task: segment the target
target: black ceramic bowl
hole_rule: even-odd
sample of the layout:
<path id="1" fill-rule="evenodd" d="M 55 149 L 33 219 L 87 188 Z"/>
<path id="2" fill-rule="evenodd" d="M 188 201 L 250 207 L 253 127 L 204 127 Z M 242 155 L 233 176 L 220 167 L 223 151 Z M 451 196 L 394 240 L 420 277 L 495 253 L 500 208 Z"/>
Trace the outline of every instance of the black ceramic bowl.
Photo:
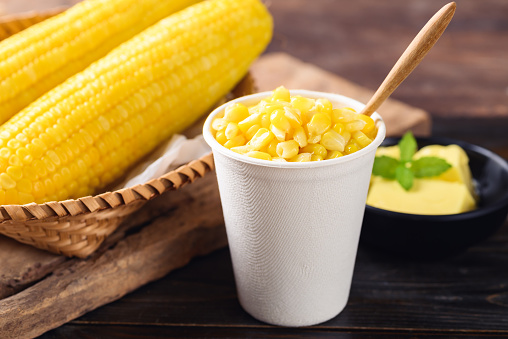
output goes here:
<path id="1" fill-rule="evenodd" d="M 470 166 L 473 178 L 476 182 L 479 199 L 478 208 L 469 212 L 450 215 L 418 215 L 394 212 L 372 207 L 367 204 L 362 229 L 361 244 L 395 254 L 418 259 L 435 259 L 450 256 L 461 252 L 469 247 L 482 241 L 492 234 L 505 222 L 508 212 L 508 163 L 496 154 L 486 149 L 466 142 L 443 138 L 432 137 L 430 138 L 417 138 L 419 148 L 427 145 L 436 144 L 442 145 L 457 144 L 465 150 L 470 160 Z M 389 146 L 397 144 L 399 138 L 387 138 L 381 146 Z"/>

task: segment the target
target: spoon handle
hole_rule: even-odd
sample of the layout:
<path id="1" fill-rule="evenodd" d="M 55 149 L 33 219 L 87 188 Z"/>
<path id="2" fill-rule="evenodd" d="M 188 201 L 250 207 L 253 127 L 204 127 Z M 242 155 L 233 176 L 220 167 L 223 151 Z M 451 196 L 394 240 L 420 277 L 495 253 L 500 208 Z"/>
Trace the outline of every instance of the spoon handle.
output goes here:
<path id="1" fill-rule="evenodd" d="M 364 108 L 361 113 L 369 116 L 379 108 L 379 107 L 414 69 L 437 41 L 448 25 L 452 18 L 456 8 L 455 2 L 451 2 L 440 9 L 427 23 L 421 30 L 404 52 L 373 96 Z"/>

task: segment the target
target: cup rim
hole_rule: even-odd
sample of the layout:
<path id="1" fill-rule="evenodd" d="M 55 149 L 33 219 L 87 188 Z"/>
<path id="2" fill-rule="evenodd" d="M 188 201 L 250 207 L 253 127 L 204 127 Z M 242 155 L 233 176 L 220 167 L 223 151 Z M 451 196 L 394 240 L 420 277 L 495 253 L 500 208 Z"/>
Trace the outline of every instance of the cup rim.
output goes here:
<path id="1" fill-rule="evenodd" d="M 378 129 L 376 137 L 370 144 L 358 151 L 343 157 L 321 161 L 299 162 L 287 162 L 269 161 L 245 156 L 232 151 L 220 144 L 213 136 L 211 132 L 211 124 L 215 116 L 224 111 L 226 106 L 233 103 L 242 103 L 247 105 L 251 105 L 256 103 L 263 99 L 272 95 L 273 91 L 265 91 L 237 98 L 227 102 L 214 109 L 208 116 L 203 126 L 203 136 L 208 145 L 211 147 L 213 152 L 217 152 L 225 156 L 245 163 L 268 167 L 272 167 L 288 169 L 295 168 L 314 168 L 335 165 L 356 159 L 376 149 L 384 139 L 386 134 L 386 126 L 381 116 L 376 112 L 371 116 L 374 120 Z M 366 105 L 352 98 L 337 94 L 315 91 L 296 89 L 289 89 L 291 95 L 299 95 L 316 99 L 321 98 L 325 98 L 329 100 L 334 104 L 338 102 L 353 108 L 358 112 Z"/>

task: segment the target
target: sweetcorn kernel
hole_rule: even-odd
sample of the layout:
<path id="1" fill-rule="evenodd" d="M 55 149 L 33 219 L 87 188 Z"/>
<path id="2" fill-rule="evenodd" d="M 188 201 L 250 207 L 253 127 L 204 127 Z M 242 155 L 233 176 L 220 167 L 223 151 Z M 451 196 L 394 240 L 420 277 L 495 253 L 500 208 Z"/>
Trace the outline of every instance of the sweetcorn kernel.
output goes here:
<path id="1" fill-rule="evenodd" d="M 268 114 L 262 114 L 260 118 L 261 122 L 261 126 L 264 128 L 269 128 L 271 125 L 270 119 L 270 115 Z"/>
<path id="2" fill-rule="evenodd" d="M 20 181 L 23 176 L 23 171 L 21 166 L 10 166 L 8 167 L 7 167 L 6 171 L 9 176 L 16 181 Z"/>
<path id="3" fill-rule="evenodd" d="M 316 109 L 317 111 L 322 113 L 331 114 L 332 112 L 332 105 L 330 101 L 329 100 L 320 98 L 316 100 Z"/>
<path id="4" fill-rule="evenodd" d="M 345 126 L 343 123 L 335 123 L 332 128 L 332 129 L 336 131 L 337 133 L 342 134 L 346 131 Z"/>
<path id="5" fill-rule="evenodd" d="M 231 150 L 237 153 L 241 154 L 245 154 L 253 151 L 253 149 L 251 145 L 242 145 L 244 146 L 240 146 L 232 147 Z"/>
<path id="6" fill-rule="evenodd" d="M 338 158 L 343 156 L 344 154 L 342 152 L 338 151 L 329 151 L 326 157 L 325 158 L 326 160 Z"/>
<path id="7" fill-rule="evenodd" d="M 312 117 L 309 123 L 307 123 L 307 127 L 309 139 L 322 135 L 325 132 L 331 127 L 331 119 L 325 114 L 321 113 L 317 113 L 312 116 Z"/>
<path id="8" fill-rule="evenodd" d="M 252 125 L 246 132 L 244 132 L 246 137 L 248 140 L 252 139 L 253 136 L 257 133 L 260 128 L 261 130 L 261 126 L 257 124 L 254 124 L 256 125 Z"/>
<path id="9" fill-rule="evenodd" d="M 8 174 L 4 173 L 0 174 L 0 183 L 1 187 L 7 190 L 16 187 L 16 181 L 11 178 Z"/>
<path id="10" fill-rule="evenodd" d="M 322 135 L 315 135 L 317 136 L 310 137 L 309 136 L 307 140 L 309 144 L 312 144 L 319 143 L 321 139 Z"/>
<path id="11" fill-rule="evenodd" d="M 275 101 L 282 101 L 289 102 L 290 100 L 290 94 L 289 90 L 288 90 L 282 86 L 281 86 L 274 90 L 272 97 L 272 100 Z"/>
<path id="12" fill-rule="evenodd" d="M 277 139 L 273 139 L 268 145 L 266 148 L 267 153 L 271 155 L 273 157 L 278 157 L 277 151 L 276 151 L 278 143 L 279 143 Z"/>
<path id="13" fill-rule="evenodd" d="M 363 148 L 365 147 L 373 141 L 365 135 L 362 131 L 357 131 L 352 134 L 352 138 L 356 141 L 359 146 Z"/>
<path id="14" fill-rule="evenodd" d="M 225 130 L 225 135 L 228 140 L 229 140 L 235 137 L 240 134 L 240 130 L 237 123 L 233 122 L 229 122 Z"/>
<path id="15" fill-rule="evenodd" d="M 375 128 L 375 123 L 373 119 L 369 116 L 363 114 L 359 114 L 358 116 L 357 114 L 357 118 L 364 121 L 366 123 L 364 127 L 361 131 L 366 134 L 368 134 L 372 132 Z"/>
<path id="16" fill-rule="evenodd" d="M 373 129 L 373 130 L 368 133 L 365 133 L 367 136 L 368 137 L 372 140 L 374 140 L 376 138 L 377 132 L 376 128 Z"/>
<path id="17" fill-rule="evenodd" d="M 260 128 L 248 143 L 248 144 L 252 146 L 253 150 L 259 150 L 264 147 L 268 145 L 272 140 L 274 138 L 274 134 L 265 128 Z"/>
<path id="18" fill-rule="evenodd" d="M 342 108 L 340 109 L 333 109 L 332 114 L 332 121 L 335 123 L 339 122 L 343 123 L 348 122 L 355 120 L 356 116 L 356 114 L 354 110 L 350 108 Z"/>
<path id="19" fill-rule="evenodd" d="M 348 122 L 345 126 L 347 131 L 351 132 L 363 130 L 362 129 L 365 127 L 366 123 L 365 121 L 361 120 L 355 120 Z"/>
<path id="20" fill-rule="evenodd" d="M 288 161 L 293 162 L 310 162 L 312 158 L 312 155 L 309 153 L 300 153 L 293 157 L 288 160 Z"/>
<path id="21" fill-rule="evenodd" d="M 18 192 L 18 200 L 20 204 L 28 204 L 32 202 L 34 202 L 34 196 L 31 194 L 24 192 L 20 192 L 22 191 Z"/>
<path id="22" fill-rule="evenodd" d="M 272 158 L 268 153 L 257 151 L 252 151 L 245 154 L 246 156 L 259 159 L 266 160 L 270 161 Z"/>
<path id="23" fill-rule="evenodd" d="M 216 140 L 222 145 L 224 145 L 228 140 L 228 139 L 225 134 L 225 129 L 223 130 L 217 131 L 216 135 L 215 136 Z"/>
<path id="24" fill-rule="evenodd" d="M 242 135 L 237 135 L 237 136 L 227 141 L 223 146 L 229 149 L 233 147 L 240 146 L 244 145 L 246 141 L 245 137 Z"/>
<path id="25" fill-rule="evenodd" d="M 284 107 L 284 113 L 285 117 L 293 128 L 296 128 L 301 127 L 302 123 L 303 123 L 301 118 L 300 113 L 298 110 L 289 108 L 290 107 Z"/>
<path id="26" fill-rule="evenodd" d="M 278 110 L 273 111 L 270 116 L 270 121 L 272 125 L 273 126 L 274 126 L 278 129 L 286 133 L 290 131 L 291 125 L 289 121 L 286 117 L 285 115 L 285 111 L 283 110 L 278 109 Z"/>
<path id="27" fill-rule="evenodd" d="M 313 108 L 315 104 L 315 100 L 313 99 L 303 97 L 299 96 L 295 96 L 291 98 L 291 103 L 294 108 L 298 110 L 303 114 L 305 114 Z"/>
<path id="28" fill-rule="evenodd" d="M 304 147 L 307 146 L 308 142 L 306 133 L 302 126 L 298 126 L 300 127 L 296 127 L 293 132 L 293 139 L 298 143 L 300 147 Z"/>
<path id="29" fill-rule="evenodd" d="M 276 110 L 283 110 L 283 109 L 287 103 L 281 102 L 266 102 L 260 108 L 262 112 L 267 114 L 270 115 Z"/>
<path id="30" fill-rule="evenodd" d="M 327 155 L 327 151 L 324 146 L 323 146 L 320 144 L 310 144 L 306 146 L 302 148 L 301 147 L 301 152 L 304 153 L 310 153 L 313 155 L 317 155 L 323 157 Z"/>
<path id="31" fill-rule="evenodd" d="M 15 188 L 5 189 L 5 200 L 11 202 L 11 204 L 19 204 L 19 197 L 18 192 Z"/>
<path id="32" fill-rule="evenodd" d="M 283 158 L 279 157 L 272 157 L 272 161 L 281 162 L 287 162 L 287 160 Z"/>
<path id="33" fill-rule="evenodd" d="M 351 154 L 357 151 L 361 148 L 354 140 L 350 140 L 347 144 L 344 149 L 344 153 L 347 154 Z"/>
<path id="34" fill-rule="evenodd" d="M 270 130 L 279 141 L 285 141 L 286 134 L 287 133 L 279 129 L 274 125 L 273 124 L 269 126 Z"/>
<path id="35" fill-rule="evenodd" d="M 236 103 L 226 107 L 225 112 L 224 119 L 229 122 L 239 122 L 249 117 L 249 112 L 247 108 L 247 107 L 242 104 L 238 103 Z"/>
<path id="36" fill-rule="evenodd" d="M 291 158 L 297 155 L 299 151 L 299 146 L 297 142 L 293 140 L 288 140 L 290 141 L 286 141 L 278 143 L 276 150 L 278 156 L 286 159 Z"/>
<path id="37" fill-rule="evenodd" d="M 219 131 L 225 129 L 227 126 L 228 125 L 228 121 L 222 118 L 215 118 L 212 123 L 212 127 L 215 131 Z"/>
<path id="38" fill-rule="evenodd" d="M 371 143 L 376 136 L 377 132 L 374 120 L 368 116 L 358 115 L 352 108 L 334 108 L 330 101 L 323 98 L 317 99 L 307 98 L 300 96 L 291 96 L 289 91 L 283 87 L 279 87 L 273 92 L 271 97 L 265 98 L 255 105 L 248 107 L 238 103 L 233 104 L 226 109 L 223 117 L 216 117 L 212 123 L 212 132 L 219 143 L 237 153 L 264 160 L 301 162 L 308 161 L 319 161 L 338 158 L 355 152 Z M 18 174 L 13 166 L 12 172 L 13 182 L 18 181 Z M 33 164 L 35 169 L 41 161 L 35 158 Z M 41 173 L 37 173 L 39 179 L 45 176 Z M 15 155 L 9 154 L 9 157 L 22 155 Z M 42 158 L 43 163 L 48 159 Z M 65 157 L 60 160 L 66 162 Z"/>
<path id="39" fill-rule="evenodd" d="M 18 181 L 16 186 L 20 194 L 22 192 L 27 193 L 31 193 L 32 191 L 32 182 L 29 180 L 25 178 L 22 179 Z"/>
<path id="40" fill-rule="evenodd" d="M 336 131 L 332 129 L 323 134 L 322 141 L 321 139 L 320 143 L 326 150 L 337 151 L 343 151 L 346 144 L 346 142 L 344 138 L 338 133 Z"/>
<path id="41" fill-rule="evenodd" d="M 34 181 L 38 178 L 38 174 L 33 167 L 24 166 L 23 169 L 23 177 L 24 177 L 32 181 Z"/>
<path id="42" fill-rule="evenodd" d="M 351 138 L 351 133 L 347 131 L 344 131 L 344 132 L 340 134 L 344 139 L 345 143 L 349 142 L 349 141 Z"/>
<path id="43" fill-rule="evenodd" d="M 239 122 L 238 121 L 238 126 L 240 129 L 242 133 L 246 133 L 246 131 L 250 128 L 255 125 L 261 125 L 261 115 L 256 113 L 257 114 L 253 114 Z"/>

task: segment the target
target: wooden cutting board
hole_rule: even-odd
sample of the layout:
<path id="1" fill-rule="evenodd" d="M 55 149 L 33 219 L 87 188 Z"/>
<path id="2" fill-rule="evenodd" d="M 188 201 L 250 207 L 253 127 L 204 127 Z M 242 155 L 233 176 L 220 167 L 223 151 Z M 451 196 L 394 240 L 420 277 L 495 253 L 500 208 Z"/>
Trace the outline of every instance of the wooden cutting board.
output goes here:
<path id="1" fill-rule="evenodd" d="M 80 316 L 100 306 L 118 299 L 146 283 L 160 278 L 171 271 L 188 263 L 194 256 L 203 255 L 227 245 L 218 191 L 214 173 L 210 174 L 179 190 L 170 192 L 150 202 L 110 236 L 97 252 L 86 259 L 71 259 L 45 252 L 0 236 L 0 339 L 34 337 Z M 284 85 L 288 88 L 301 88 L 339 93 L 366 102 L 373 92 L 283 53 L 262 56 L 253 66 L 251 72 L 260 91 L 271 90 L 280 85 Z M 409 129 L 419 135 L 428 135 L 431 123 L 427 112 L 390 99 L 379 111 L 386 121 L 388 135 L 399 135 Z"/>

